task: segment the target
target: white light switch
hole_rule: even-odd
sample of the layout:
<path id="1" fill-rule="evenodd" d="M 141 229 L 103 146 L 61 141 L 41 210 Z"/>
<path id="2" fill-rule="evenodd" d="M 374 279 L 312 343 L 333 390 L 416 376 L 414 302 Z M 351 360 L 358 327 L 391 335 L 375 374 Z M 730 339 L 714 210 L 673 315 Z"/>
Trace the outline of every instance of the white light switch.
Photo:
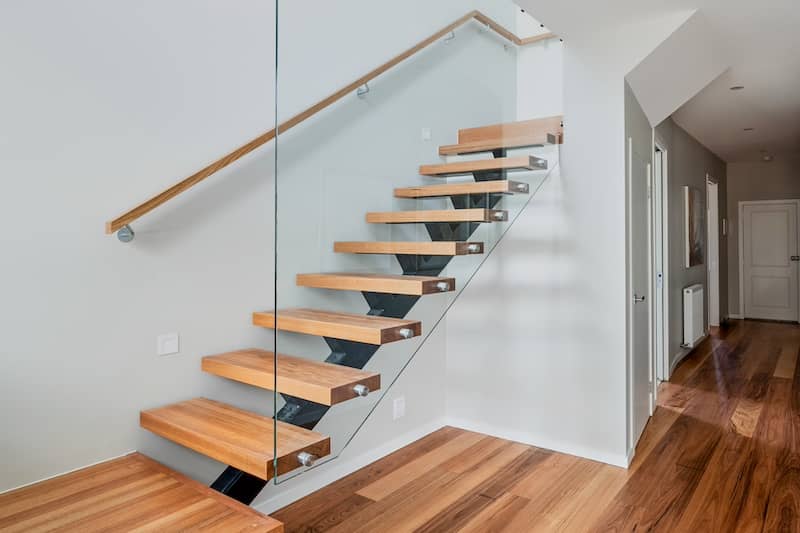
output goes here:
<path id="1" fill-rule="evenodd" d="M 163 356 L 170 355 L 179 353 L 180 349 L 180 339 L 178 333 L 168 333 L 157 336 L 157 356 Z"/>
<path id="2" fill-rule="evenodd" d="M 405 415 L 405 400 L 404 395 L 394 399 L 393 406 L 393 420 L 397 420 Z"/>
<path id="3" fill-rule="evenodd" d="M 432 137 L 430 128 L 422 128 L 421 133 L 421 140 L 426 141 L 430 141 Z"/>

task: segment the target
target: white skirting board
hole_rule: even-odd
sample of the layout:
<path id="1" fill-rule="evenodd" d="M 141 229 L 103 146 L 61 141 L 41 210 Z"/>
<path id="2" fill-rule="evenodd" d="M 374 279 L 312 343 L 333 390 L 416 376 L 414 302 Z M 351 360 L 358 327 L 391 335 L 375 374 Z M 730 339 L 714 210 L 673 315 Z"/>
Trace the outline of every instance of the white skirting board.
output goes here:
<path id="1" fill-rule="evenodd" d="M 669 375 L 671 376 L 674 370 L 679 363 L 688 355 L 693 351 L 693 348 L 684 348 L 674 356 L 674 358 L 670 364 L 670 368 Z M 708 338 L 708 333 L 701 338 L 697 340 L 695 344 L 698 345 Z"/>
<path id="2" fill-rule="evenodd" d="M 627 453 L 614 454 L 599 450 L 579 446 L 575 446 L 570 443 L 548 438 L 528 432 L 494 426 L 483 422 L 447 417 L 445 425 L 476 432 L 541 448 L 564 454 L 576 456 L 603 463 L 624 468 L 629 467 L 629 458 Z"/>

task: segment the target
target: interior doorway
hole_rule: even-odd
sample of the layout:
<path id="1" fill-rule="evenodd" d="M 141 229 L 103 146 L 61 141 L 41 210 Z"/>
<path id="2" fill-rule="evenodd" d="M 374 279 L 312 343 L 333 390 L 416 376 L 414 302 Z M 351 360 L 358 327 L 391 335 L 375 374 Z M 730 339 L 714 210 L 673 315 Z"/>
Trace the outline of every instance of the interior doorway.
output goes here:
<path id="1" fill-rule="evenodd" d="M 719 210 L 718 183 L 710 176 L 706 174 L 707 209 L 708 277 L 708 326 L 720 326 L 720 284 L 719 261 Z"/>
<path id="2" fill-rule="evenodd" d="M 739 250 L 740 294 L 743 317 L 798 322 L 800 310 L 798 304 L 798 264 L 800 260 L 798 238 L 798 219 L 800 212 L 800 200 L 778 200 L 774 201 L 744 201 L 739 203 Z"/>
<path id="3" fill-rule="evenodd" d="M 652 228 L 653 232 L 652 241 L 653 282 L 652 292 L 654 296 L 652 304 L 653 328 L 653 358 L 655 363 L 656 383 L 654 394 L 657 394 L 657 383 L 669 379 L 668 340 L 669 301 L 668 278 L 669 253 L 668 238 L 668 185 L 667 152 L 657 140 L 654 145 L 653 172 L 653 192 L 651 200 L 652 204 Z"/>

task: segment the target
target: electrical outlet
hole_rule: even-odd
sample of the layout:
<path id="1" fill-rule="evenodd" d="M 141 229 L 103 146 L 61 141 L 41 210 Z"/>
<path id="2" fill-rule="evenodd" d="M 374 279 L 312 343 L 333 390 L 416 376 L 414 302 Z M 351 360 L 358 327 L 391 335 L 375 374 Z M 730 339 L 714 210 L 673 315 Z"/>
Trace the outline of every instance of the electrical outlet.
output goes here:
<path id="1" fill-rule="evenodd" d="M 163 356 L 180 353 L 180 339 L 178 333 L 168 333 L 157 336 L 157 356 Z"/>
<path id="2" fill-rule="evenodd" d="M 394 399 L 393 406 L 393 420 L 396 420 L 405 416 L 405 409 L 406 407 L 405 403 L 405 399 L 404 395 Z"/>
<path id="3" fill-rule="evenodd" d="M 430 141 L 432 137 L 431 130 L 430 128 L 422 128 L 421 133 L 421 140 L 426 141 Z"/>

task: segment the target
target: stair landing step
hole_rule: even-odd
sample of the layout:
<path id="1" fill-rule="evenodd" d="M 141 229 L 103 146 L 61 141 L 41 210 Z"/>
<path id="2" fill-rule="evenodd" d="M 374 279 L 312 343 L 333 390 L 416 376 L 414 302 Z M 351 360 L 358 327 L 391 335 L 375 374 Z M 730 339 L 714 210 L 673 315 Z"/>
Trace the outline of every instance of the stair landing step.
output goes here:
<path id="1" fill-rule="evenodd" d="M 357 241 L 353 242 L 334 242 L 334 251 L 338 253 L 367 254 L 387 254 L 441 256 L 457 256 L 483 253 L 483 243 L 479 242 L 449 241 Z"/>
<path id="2" fill-rule="evenodd" d="M 504 210 L 498 210 L 474 208 L 467 209 L 433 210 L 400 211 L 390 212 L 371 212 L 366 215 L 366 222 L 371 223 L 402 224 L 407 223 L 453 223 L 470 222 L 483 223 L 508 221 L 508 212 Z"/>
<path id="3" fill-rule="evenodd" d="M 381 345 L 421 335 L 421 323 L 417 321 L 365 315 L 300 308 L 278 310 L 277 315 L 277 330 L 326 337 L 377 345 Z M 274 329 L 276 325 L 276 313 L 273 311 L 253 312 L 253 325 Z"/>
<path id="4" fill-rule="evenodd" d="M 504 157 L 498 158 L 467 161 L 460 161 L 442 164 L 426 165 L 420 166 L 419 173 L 426 176 L 444 177 L 468 174 L 479 172 L 504 171 L 519 171 L 542 170 L 547 169 L 547 160 L 531 156 L 522 156 L 520 157 Z"/>
<path id="5" fill-rule="evenodd" d="M 359 396 L 355 391 L 357 384 L 366 388 L 365 392 L 380 390 L 380 374 L 338 365 L 282 354 L 275 356 L 273 352 L 254 348 L 217 355 L 204 357 L 202 361 L 203 371 L 219 376 L 269 390 L 275 390 L 277 364 L 277 392 L 286 394 L 321 404 L 331 406 Z"/>
<path id="6" fill-rule="evenodd" d="M 318 274 L 298 274 L 296 279 L 299 286 L 326 289 L 371 292 L 387 294 L 422 295 L 453 291 L 455 287 L 455 279 L 446 277 L 418 276 L 362 273 L 322 273 Z"/>
<path id="7" fill-rule="evenodd" d="M 459 130 L 458 139 L 458 144 L 445 146 L 441 146 L 439 150 L 440 155 L 458 155 L 508 149 L 533 147 L 549 144 L 561 144 L 563 139 L 562 115 L 542 118 Z"/>
<path id="8" fill-rule="evenodd" d="M 123 457 L 88 467 L 0 495 L 0 530 L 6 532 L 25 531 L 135 531 L 249 531 L 259 533 L 282 533 L 284 529 L 281 523 L 239 502 L 205 486 L 139 453 L 133 453 Z"/>
<path id="9" fill-rule="evenodd" d="M 475 194 L 527 194 L 529 191 L 529 184 L 522 182 L 517 182 L 509 180 L 494 180 L 490 181 L 455 183 L 451 183 L 423 186 L 400 188 L 395 189 L 394 193 L 395 197 L 402 198 L 423 198 L 453 196 Z"/>
<path id="10" fill-rule="evenodd" d="M 199 398 L 140 412 L 140 425 L 145 429 L 188 448 L 265 480 L 269 480 L 276 475 L 272 458 L 277 457 L 277 476 L 301 467 L 296 456 L 303 451 L 319 457 L 330 455 L 330 438 L 300 427 L 278 421 L 276 428 L 273 418 L 242 410 L 226 404 L 203 398 Z M 277 443 L 273 442 L 277 434 Z"/>

